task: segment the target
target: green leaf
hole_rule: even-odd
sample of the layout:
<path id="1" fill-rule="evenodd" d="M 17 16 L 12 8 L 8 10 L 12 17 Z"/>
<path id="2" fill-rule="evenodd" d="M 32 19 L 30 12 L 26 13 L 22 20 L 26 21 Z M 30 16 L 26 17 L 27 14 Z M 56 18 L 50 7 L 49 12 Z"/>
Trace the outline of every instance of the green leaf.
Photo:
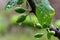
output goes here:
<path id="1" fill-rule="evenodd" d="M 34 36 L 35 38 L 39 38 L 43 36 L 45 34 L 41 33 L 36 33 Z"/>
<path id="2" fill-rule="evenodd" d="M 24 13 L 25 11 L 25 9 L 21 7 L 16 7 L 15 10 L 17 13 Z"/>
<path id="3" fill-rule="evenodd" d="M 18 0 L 18 3 L 16 4 L 23 4 L 24 0 Z"/>
<path id="4" fill-rule="evenodd" d="M 51 40 L 51 36 L 48 32 L 47 35 L 48 40 Z"/>
<path id="5" fill-rule="evenodd" d="M 11 17 L 10 22 L 10 23 L 14 25 L 22 22 L 25 20 L 27 15 L 25 14 L 21 14 L 19 15 L 15 15 Z"/>
<path id="6" fill-rule="evenodd" d="M 29 16 L 28 14 L 26 18 L 22 23 L 22 25 L 27 25 L 32 27 L 36 27 L 39 26 L 40 28 L 40 24 L 38 24 L 38 21 L 35 15 L 33 14 L 29 14 Z"/>
<path id="7" fill-rule="evenodd" d="M 36 15 L 39 22 L 42 26 L 45 25 L 49 26 L 51 23 L 52 17 L 54 16 L 55 12 L 54 10 L 49 3 L 49 1 L 47 0 L 41 0 L 40 4 L 37 4 L 36 7 Z"/>
<path id="8" fill-rule="evenodd" d="M 23 0 L 9 0 L 5 8 L 6 9 L 13 8 L 11 7 L 15 6 L 19 4 L 21 4 L 25 1 Z"/>
<path id="9" fill-rule="evenodd" d="M 6 9 L 12 8 L 12 7 L 17 5 L 18 0 L 9 0 L 5 8 Z"/>
<path id="10" fill-rule="evenodd" d="M 28 14 L 20 14 L 18 17 L 16 22 L 18 23 L 22 22 L 26 19 L 27 15 Z"/>

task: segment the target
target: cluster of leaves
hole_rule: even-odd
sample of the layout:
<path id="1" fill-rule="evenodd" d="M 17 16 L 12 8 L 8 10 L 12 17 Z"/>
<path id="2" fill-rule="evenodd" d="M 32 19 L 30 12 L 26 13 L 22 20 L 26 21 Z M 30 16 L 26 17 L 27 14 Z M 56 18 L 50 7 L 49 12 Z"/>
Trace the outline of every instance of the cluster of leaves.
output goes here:
<path id="1" fill-rule="evenodd" d="M 5 8 L 7 10 L 8 9 L 12 9 L 10 8 L 15 7 L 14 9 L 15 11 L 16 12 L 21 14 L 13 16 L 11 18 L 11 24 L 18 24 L 22 22 L 22 24 L 26 24 L 26 23 L 32 26 L 38 26 L 36 27 L 41 28 L 40 24 L 39 24 L 37 19 L 35 15 L 31 15 L 28 13 L 27 15 L 25 12 L 26 10 L 22 7 L 18 6 L 20 7 L 16 7 L 18 5 L 22 5 L 24 2 L 24 0 L 16 0 L 18 1 L 14 0 L 9 0 Z M 10 6 L 10 7 L 9 8 L 9 6 Z M 31 17 L 32 16 L 34 17 Z M 25 21 L 25 19 L 26 19 L 26 20 Z M 36 20 L 36 21 L 35 22 L 35 20 Z M 24 22 L 23 23 L 23 21 L 24 21 Z"/>
<path id="2" fill-rule="evenodd" d="M 28 24 L 40 29 L 42 28 L 46 28 L 50 27 L 52 18 L 54 16 L 55 12 L 53 8 L 51 6 L 48 0 L 40 0 L 40 3 L 38 4 L 36 4 L 36 8 L 34 9 L 36 9 L 34 14 L 37 14 L 35 15 L 30 15 L 28 12 L 26 15 L 25 11 L 26 11 L 24 8 L 20 7 L 16 7 L 18 5 L 22 5 L 24 2 L 24 0 L 9 0 L 5 8 L 5 9 L 9 9 L 13 7 L 15 7 L 15 10 L 14 8 L 15 12 L 19 13 L 23 13 L 16 16 L 11 17 L 11 23 L 14 24 L 19 24 L 20 23 L 25 24 L 29 25 Z M 47 38 L 50 40 L 52 34 L 53 35 L 56 33 L 54 31 L 50 31 L 50 29 L 47 33 Z M 36 33 L 38 34 L 34 35 L 35 38 L 39 38 L 43 36 L 44 33 Z M 32 11 L 34 11 L 33 9 Z M 26 0 L 26 1 L 27 1 L 28 0 Z M 30 6 L 31 6 L 31 5 L 30 4 Z"/>

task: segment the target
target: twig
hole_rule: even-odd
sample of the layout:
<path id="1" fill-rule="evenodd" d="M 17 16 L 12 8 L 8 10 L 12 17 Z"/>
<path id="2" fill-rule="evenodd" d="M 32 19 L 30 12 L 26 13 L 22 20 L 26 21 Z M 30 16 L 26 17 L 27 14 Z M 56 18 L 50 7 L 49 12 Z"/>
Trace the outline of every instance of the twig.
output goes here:
<path id="1" fill-rule="evenodd" d="M 32 9 L 31 13 L 32 11 L 35 15 L 36 13 L 35 14 L 36 10 L 36 2 L 32 0 L 27 0 Z"/>

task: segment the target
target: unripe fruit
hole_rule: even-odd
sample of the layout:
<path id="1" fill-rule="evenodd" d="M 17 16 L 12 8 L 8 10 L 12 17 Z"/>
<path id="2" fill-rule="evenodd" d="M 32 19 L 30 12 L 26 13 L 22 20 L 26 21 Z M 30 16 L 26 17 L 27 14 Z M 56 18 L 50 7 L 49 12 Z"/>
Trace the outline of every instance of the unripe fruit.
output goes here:
<path id="1" fill-rule="evenodd" d="M 50 36 L 51 35 L 54 35 L 56 33 L 53 31 L 49 31 Z"/>
<path id="2" fill-rule="evenodd" d="M 25 11 L 25 9 L 21 7 L 16 7 L 15 10 L 17 13 L 24 13 Z"/>
<path id="3" fill-rule="evenodd" d="M 43 36 L 43 33 L 37 33 L 33 36 L 36 38 L 39 38 Z"/>

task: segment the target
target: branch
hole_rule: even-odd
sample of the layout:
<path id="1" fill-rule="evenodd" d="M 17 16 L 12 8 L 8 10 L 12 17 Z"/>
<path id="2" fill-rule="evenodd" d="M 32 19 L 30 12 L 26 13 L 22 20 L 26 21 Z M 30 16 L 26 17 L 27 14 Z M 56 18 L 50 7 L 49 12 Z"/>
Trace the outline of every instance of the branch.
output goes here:
<path id="1" fill-rule="evenodd" d="M 37 14 L 35 13 L 36 11 L 36 2 L 32 0 L 27 0 L 32 9 L 31 12 L 34 12 L 32 13 Z"/>

